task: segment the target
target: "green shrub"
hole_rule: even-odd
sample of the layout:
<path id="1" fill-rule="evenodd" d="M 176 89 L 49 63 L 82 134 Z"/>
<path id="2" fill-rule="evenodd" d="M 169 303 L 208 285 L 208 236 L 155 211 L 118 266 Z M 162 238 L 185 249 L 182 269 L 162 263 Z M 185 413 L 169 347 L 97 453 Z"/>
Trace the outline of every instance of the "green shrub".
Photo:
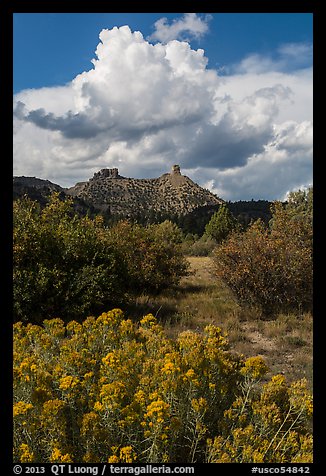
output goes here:
<path id="1" fill-rule="evenodd" d="M 276 202 L 272 209 L 273 215 L 269 229 L 259 220 L 252 224 L 245 232 L 232 234 L 227 241 L 221 244 L 214 253 L 215 273 L 223 279 L 237 295 L 241 302 L 259 308 L 265 314 L 294 310 L 312 310 L 312 231 L 311 220 L 304 215 L 293 213 L 293 207 L 285 207 L 280 203 Z"/>
<path id="2" fill-rule="evenodd" d="M 14 320 L 40 321 L 46 316 L 60 315 L 72 318 L 80 314 L 84 315 L 93 310 L 98 310 L 103 306 L 122 298 L 122 277 L 119 269 L 118 254 L 103 232 L 103 224 L 100 218 L 93 220 L 86 217 L 80 218 L 72 213 L 72 200 L 60 201 L 58 195 L 54 194 L 46 207 L 42 211 L 36 203 L 26 199 L 19 200 L 14 203 L 14 243 L 13 247 L 14 281 Z"/>
<path id="3" fill-rule="evenodd" d="M 17 200 L 14 204 L 14 243 L 13 247 L 14 263 L 14 320 L 39 322 L 46 316 L 61 315 L 65 320 L 100 312 L 103 307 L 121 304 L 128 295 L 138 292 L 156 292 L 177 282 L 187 271 L 187 264 L 180 251 L 180 230 L 170 222 L 145 228 L 139 225 L 133 225 L 127 222 L 121 222 L 108 229 L 104 226 L 102 217 L 97 217 L 93 220 L 87 217 L 80 218 L 73 212 L 72 200 L 60 201 L 58 194 L 54 194 L 47 205 L 43 210 L 34 202 L 28 199 Z"/>
<path id="4" fill-rule="evenodd" d="M 183 253 L 188 256 L 210 256 L 213 251 L 216 248 L 217 244 L 216 240 L 209 236 L 205 234 L 203 236 L 192 241 L 188 240 L 183 242 L 182 247 Z"/>
<path id="5" fill-rule="evenodd" d="M 182 234 L 178 227 L 172 223 L 167 221 L 157 225 L 150 225 L 146 227 L 136 224 L 132 224 L 127 221 L 121 221 L 108 231 L 109 239 L 119 254 L 120 265 L 124 269 L 124 273 L 127 278 L 125 284 L 127 291 L 131 294 L 146 292 L 157 292 L 165 288 L 178 283 L 181 276 L 187 274 L 188 264 L 182 254 L 180 244 Z"/>

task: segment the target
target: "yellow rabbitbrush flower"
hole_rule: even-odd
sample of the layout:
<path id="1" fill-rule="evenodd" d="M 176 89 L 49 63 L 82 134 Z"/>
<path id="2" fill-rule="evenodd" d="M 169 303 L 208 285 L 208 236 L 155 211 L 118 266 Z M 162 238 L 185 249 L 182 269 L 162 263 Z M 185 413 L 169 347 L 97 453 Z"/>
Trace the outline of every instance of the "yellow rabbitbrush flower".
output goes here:
<path id="1" fill-rule="evenodd" d="M 132 446 L 128 446 L 120 448 L 114 446 L 110 449 L 112 450 L 114 454 L 109 457 L 108 460 L 109 463 L 133 463 L 137 460 L 137 456 Z"/>
<path id="2" fill-rule="evenodd" d="M 313 397 L 309 392 L 307 386 L 307 382 L 304 378 L 300 380 L 292 383 L 291 385 L 290 402 L 293 407 L 298 409 L 304 411 L 307 416 L 311 418 L 313 414 Z"/>
<path id="3" fill-rule="evenodd" d="M 105 356 L 107 357 L 102 358 L 102 362 L 104 365 L 112 367 L 116 365 L 119 365 L 119 360 L 114 352 L 110 352 Z"/>
<path id="4" fill-rule="evenodd" d="M 209 443 L 209 449 L 208 462 L 223 462 L 229 456 L 230 461 L 239 462 L 267 462 L 276 461 L 281 462 L 312 461 L 312 435 L 306 433 L 310 406 L 305 395 L 309 395 L 305 382 L 301 381 L 297 382 L 288 387 L 283 375 L 276 375 L 267 383 L 263 386 L 260 396 L 256 394 L 254 398 L 240 397 L 233 403 L 232 408 L 225 412 L 225 416 L 229 424 L 224 431 L 228 434 L 226 439 L 217 439 Z"/>
<path id="5" fill-rule="evenodd" d="M 22 380 L 28 383 L 35 378 L 35 375 L 37 371 L 37 366 L 33 358 L 32 357 L 28 357 L 23 359 L 19 366 L 15 366 L 14 369 L 15 374 Z"/>
<path id="6" fill-rule="evenodd" d="M 170 405 L 162 400 L 163 399 L 157 399 L 149 404 L 147 407 L 147 410 L 145 414 L 145 417 L 149 419 L 153 419 L 153 420 L 158 422 L 159 423 L 163 422 L 165 417 L 167 416 L 170 408 Z"/>
<path id="7" fill-rule="evenodd" d="M 94 406 L 94 410 L 99 412 L 103 410 L 104 406 L 101 402 L 97 401 L 98 402 L 95 402 Z"/>
<path id="8" fill-rule="evenodd" d="M 121 309 L 114 309 L 106 313 L 102 313 L 97 319 L 97 324 L 99 324 L 110 327 L 110 328 L 114 328 L 120 324 L 123 319 L 123 313 Z"/>
<path id="9" fill-rule="evenodd" d="M 180 368 L 176 366 L 173 362 L 166 362 L 162 368 L 161 367 L 161 372 L 165 374 L 173 374 L 177 372 L 180 372 Z"/>
<path id="10" fill-rule="evenodd" d="M 124 400 L 127 395 L 126 387 L 124 383 L 119 381 L 115 381 L 108 384 L 104 384 L 101 388 L 99 396 L 104 409 L 112 410 L 116 410 L 122 407 L 124 403 Z"/>
<path id="11" fill-rule="evenodd" d="M 66 328 L 68 333 L 72 335 L 76 335 L 81 334 L 83 329 L 82 325 L 75 321 L 71 321 L 67 324 Z"/>
<path id="12" fill-rule="evenodd" d="M 191 368 L 185 373 L 185 377 L 189 379 L 193 379 L 191 378 L 195 377 L 195 371 Z"/>
<path id="13" fill-rule="evenodd" d="M 256 380 L 262 378 L 268 371 L 269 370 L 263 358 L 259 356 L 255 356 L 257 357 L 251 357 L 246 360 L 243 367 L 240 372 L 243 375 L 252 378 Z"/>
<path id="14" fill-rule="evenodd" d="M 89 380 L 90 379 L 94 376 L 94 372 L 91 371 L 86 373 L 85 372 L 84 376 L 83 376 L 85 380 Z"/>
<path id="15" fill-rule="evenodd" d="M 198 399 L 195 398 L 191 400 L 191 405 L 193 409 L 195 412 L 200 413 L 205 413 L 208 409 L 207 401 L 205 398 L 201 397 Z"/>
<path id="16" fill-rule="evenodd" d="M 33 408 L 33 405 L 31 403 L 27 403 L 22 401 L 20 401 L 13 405 L 13 416 L 15 417 L 19 416 L 24 415 L 28 412 Z"/>
<path id="17" fill-rule="evenodd" d="M 140 320 L 140 325 L 144 327 L 150 327 L 156 324 L 157 324 L 157 319 L 151 314 L 149 314 L 145 316 Z"/>
<path id="18" fill-rule="evenodd" d="M 60 389 L 65 391 L 74 389 L 79 383 L 79 379 L 75 377 L 71 376 L 66 376 L 62 378 L 61 377 L 59 387 Z"/>
<path id="19" fill-rule="evenodd" d="M 133 322 L 129 319 L 125 320 L 122 320 L 120 323 L 119 331 L 122 337 L 128 337 L 133 335 L 135 331 Z"/>
<path id="20" fill-rule="evenodd" d="M 53 463 L 72 463 L 73 461 L 72 457 L 70 454 L 66 453 L 67 454 L 62 454 L 62 453 L 58 448 L 54 448 L 51 454 L 50 458 L 50 462 Z"/>
<path id="21" fill-rule="evenodd" d="M 312 411 L 312 398 L 303 380 L 289 385 L 282 376 L 275 376 L 263 385 L 259 384 L 265 371 L 265 365 L 261 357 L 244 358 L 229 351 L 226 338 L 218 327 L 210 326 L 202 334 L 191 331 L 182 332 L 175 339 L 169 338 L 153 316 L 148 314 L 138 324 L 124 319 L 122 311 L 116 310 L 101 314 L 99 318 L 89 317 L 79 324 L 74 322 L 63 325 L 60 320 L 48 321 L 45 326 L 14 325 L 14 390 L 15 396 L 14 417 L 14 462 L 58 463 L 73 462 L 149 463 L 162 462 L 172 463 L 201 462 L 309 462 L 312 458 L 312 440 L 310 426 Z"/>
<path id="22" fill-rule="evenodd" d="M 23 463 L 30 463 L 34 462 L 34 454 L 30 449 L 28 445 L 23 443 L 23 444 L 20 445 L 20 452 L 21 450 L 20 461 Z"/>

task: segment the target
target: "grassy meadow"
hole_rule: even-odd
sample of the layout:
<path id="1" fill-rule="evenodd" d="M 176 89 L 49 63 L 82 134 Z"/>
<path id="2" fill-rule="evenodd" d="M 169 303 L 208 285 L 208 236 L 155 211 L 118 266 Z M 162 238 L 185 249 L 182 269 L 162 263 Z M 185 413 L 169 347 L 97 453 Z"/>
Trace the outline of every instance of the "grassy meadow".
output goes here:
<path id="1" fill-rule="evenodd" d="M 213 270 L 213 262 L 211 257 L 198 257 L 192 256 L 187 258 L 190 264 L 190 271 L 188 276 L 183 278 L 179 285 L 164 291 L 156 296 L 143 295 L 135 299 L 132 308 L 127 309 L 131 315 L 141 317 L 148 313 L 152 313 L 164 327 L 169 336 L 174 337 L 184 330 L 202 331 L 208 324 L 218 325 L 227 336 L 230 346 L 230 350 L 248 357 L 259 355 L 263 357 L 270 369 L 268 376 L 281 373 L 290 381 L 306 378 L 312 389 L 312 377 L 313 319 L 311 313 L 305 313 L 298 315 L 294 313 L 284 314 L 279 314 L 271 319 L 262 319 L 260 315 L 252 309 L 246 309 L 238 304 L 236 298 L 228 288 L 212 274 Z"/>

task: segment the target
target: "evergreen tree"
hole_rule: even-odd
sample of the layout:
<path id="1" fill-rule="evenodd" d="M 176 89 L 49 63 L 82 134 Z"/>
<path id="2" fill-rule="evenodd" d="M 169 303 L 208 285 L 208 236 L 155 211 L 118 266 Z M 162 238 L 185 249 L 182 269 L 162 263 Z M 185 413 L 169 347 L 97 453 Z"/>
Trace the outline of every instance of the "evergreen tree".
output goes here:
<path id="1" fill-rule="evenodd" d="M 237 228 L 238 223 L 236 219 L 232 214 L 226 204 L 222 204 L 217 212 L 215 212 L 205 228 L 205 234 L 209 236 L 219 242 L 223 241 L 231 232 Z"/>

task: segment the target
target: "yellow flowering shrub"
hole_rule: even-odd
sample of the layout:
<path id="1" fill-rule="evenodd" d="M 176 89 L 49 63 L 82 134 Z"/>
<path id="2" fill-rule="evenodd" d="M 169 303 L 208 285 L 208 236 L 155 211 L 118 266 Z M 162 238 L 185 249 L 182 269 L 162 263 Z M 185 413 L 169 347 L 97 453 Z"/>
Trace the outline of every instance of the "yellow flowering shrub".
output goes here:
<path id="1" fill-rule="evenodd" d="M 71 463 L 73 462 L 70 455 L 68 453 L 66 454 L 62 454 L 61 451 L 57 448 L 55 448 L 52 452 L 51 456 L 50 457 L 50 462 L 55 463 L 59 463 L 57 462 L 64 463 Z"/>
<path id="2" fill-rule="evenodd" d="M 261 356 L 245 360 L 229 352 L 227 341 L 220 328 L 208 325 L 201 334 L 190 331 L 182 332 L 175 340 L 168 337 L 153 315 L 147 315 L 137 323 L 125 318 L 120 308 L 101 314 L 98 318 L 90 317 L 81 322 L 73 321 L 65 324 L 59 319 L 46 320 L 42 326 L 18 323 L 14 324 L 14 461 L 46 463 L 81 462 L 139 463 L 156 462 L 187 463 L 208 462 L 309 462 L 312 458 L 312 440 L 310 426 L 312 411 L 312 399 L 303 380 L 289 385 L 282 376 L 276 376 L 262 384 L 268 370 Z"/>
<path id="3" fill-rule="evenodd" d="M 304 379 L 287 386 L 283 375 L 275 375 L 270 381 L 263 385 L 261 392 L 256 393 L 250 385 L 246 386 L 247 393 L 239 397 L 234 401 L 230 409 L 224 413 L 225 419 L 224 437 L 220 436 L 208 441 L 208 462 L 251 462 L 255 463 L 274 462 L 290 462 L 307 463 L 312 462 L 312 436 L 309 430 L 312 414 L 312 396 L 308 391 Z"/>
<path id="4" fill-rule="evenodd" d="M 132 446 L 122 447 L 123 448 L 115 447 L 113 446 L 111 449 L 113 453 L 108 459 L 109 464 L 110 463 L 131 463 L 136 462 L 137 458 L 136 454 L 133 449 Z"/>
<path id="5" fill-rule="evenodd" d="M 28 446 L 28 445 L 23 443 L 23 444 L 20 445 L 20 461 L 23 463 L 28 463 L 33 462 L 34 459 L 34 455 L 30 450 Z"/>

